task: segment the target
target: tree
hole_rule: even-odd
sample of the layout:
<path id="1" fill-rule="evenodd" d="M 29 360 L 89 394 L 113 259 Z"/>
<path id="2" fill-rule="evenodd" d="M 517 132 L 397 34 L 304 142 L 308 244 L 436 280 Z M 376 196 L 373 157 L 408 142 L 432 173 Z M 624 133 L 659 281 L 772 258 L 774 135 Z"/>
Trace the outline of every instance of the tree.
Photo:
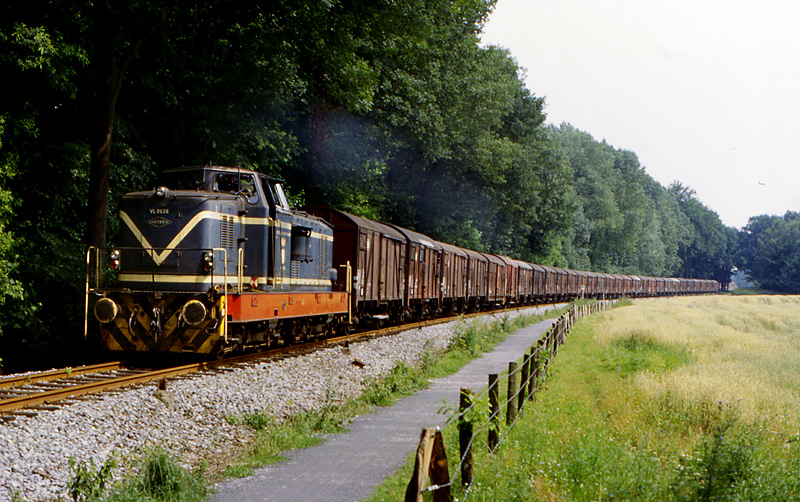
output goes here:
<path id="1" fill-rule="evenodd" d="M 90 155 L 86 241 L 89 246 L 105 247 L 112 143 L 117 102 L 130 64 L 147 38 L 162 24 L 167 15 L 167 8 L 150 2 L 132 0 L 120 2 L 105 0 L 87 8 L 84 14 L 89 21 L 87 28 L 87 47 L 90 59 L 90 80 L 92 89 L 87 112 Z"/>
<path id="2" fill-rule="evenodd" d="M 783 217 L 771 215 L 763 215 L 751 217 L 746 225 L 738 235 L 739 249 L 737 257 L 737 265 L 749 275 L 760 287 L 780 292 L 795 294 L 800 293 L 800 213 L 788 211 Z"/>
<path id="3" fill-rule="evenodd" d="M 733 266 L 737 240 L 735 229 L 724 226 L 718 215 L 700 202 L 696 197 L 694 190 L 675 181 L 669 188 L 670 193 L 689 220 L 692 228 L 692 241 L 679 247 L 679 254 L 683 262 L 680 268 L 681 277 L 708 279 L 717 280 L 724 288 L 729 283 Z"/>

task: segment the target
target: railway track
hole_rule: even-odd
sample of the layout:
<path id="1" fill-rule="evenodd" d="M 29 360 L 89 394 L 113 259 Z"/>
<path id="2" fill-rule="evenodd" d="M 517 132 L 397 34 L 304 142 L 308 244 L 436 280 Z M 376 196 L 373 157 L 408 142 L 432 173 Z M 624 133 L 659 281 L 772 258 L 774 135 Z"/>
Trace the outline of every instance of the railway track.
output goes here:
<path id="1" fill-rule="evenodd" d="M 7 419 L 19 416 L 35 416 L 39 411 L 57 409 L 59 403 L 72 399 L 131 386 L 157 381 L 202 371 L 215 371 L 248 363 L 302 354 L 326 346 L 344 344 L 366 338 L 392 335 L 399 332 L 452 321 L 452 316 L 351 334 L 272 349 L 262 352 L 226 358 L 218 361 L 202 362 L 155 370 L 130 368 L 120 361 L 56 370 L 30 375 L 14 376 L 0 379 L 0 419 Z M 510 309 L 463 315 L 471 317 L 514 310 Z"/>

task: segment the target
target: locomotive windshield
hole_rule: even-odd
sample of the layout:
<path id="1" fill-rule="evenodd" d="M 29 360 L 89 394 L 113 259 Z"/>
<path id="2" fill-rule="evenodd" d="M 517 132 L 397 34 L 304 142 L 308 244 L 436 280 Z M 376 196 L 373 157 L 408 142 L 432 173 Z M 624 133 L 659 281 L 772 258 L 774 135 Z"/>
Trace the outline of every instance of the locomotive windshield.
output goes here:
<path id="1" fill-rule="evenodd" d="M 191 169 L 189 170 L 182 170 L 168 171 L 162 174 L 159 179 L 159 185 L 172 190 L 200 190 L 235 194 L 244 196 L 251 205 L 258 202 L 259 198 L 254 177 L 251 173 L 227 172 L 213 172 L 209 177 L 209 171 L 202 169 Z"/>
<path id="2" fill-rule="evenodd" d="M 162 174 L 159 179 L 159 186 L 163 186 L 171 190 L 204 190 L 204 170 L 183 170 L 181 171 L 169 171 Z"/>
<path id="3" fill-rule="evenodd" d="M 249 203 L 254 204 L 258 201 L 258 196 L 253 175 L 244 173 L 240 174 L 228 173 L 220 173 L 214 177 L 213 191 L 218 192 L 233 193 L 239 195 L 244 195 L 247 199 Z"/>

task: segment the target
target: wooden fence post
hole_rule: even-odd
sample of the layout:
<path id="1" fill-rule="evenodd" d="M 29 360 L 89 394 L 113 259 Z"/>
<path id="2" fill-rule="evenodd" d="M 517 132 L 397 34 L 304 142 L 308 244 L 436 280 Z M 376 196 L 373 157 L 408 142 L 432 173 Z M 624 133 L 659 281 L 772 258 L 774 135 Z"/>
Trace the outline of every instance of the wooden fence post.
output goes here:
<path id="1" fill-rule="evenodd" d="M 527 394 L 528 400 L 533 401 L 537 386 L 538 370 L 538 350 L 534 347 L 530 347 L 530 354 L 529 358 L 530 362 L 529 371 L 529 382 L 527 388 Z"/>
<path id="2" fill-rule="evenodd" d="M 473 480 L 473 459 L 471 446 L 473 434 L 473 425 L 464 418 L 464 414 L 472 403 L 472 395 L 469 389 L 462 388 L 460 396 L 460 418 L 458 426 L 459 434 L 459 450 L 462 461 L 461 466 L 461 481 L 463 486 L 469 486 Z"/>
<path id="3" fill-rule="evenodd" d="M 489 451 L 493 453 L 498 443 L 499 437 L 498 438 L 499 422 L 498 416 L 499 414 L 499 399 L 498 378 L 498 374 L 489 374 L 489 390 L 490 414 L 491 412 L 488 436 L 488 445 Z"/>
<path id="4" fill-rule="evenodd" d="M 563 316 L 558 319 L 553 334 L 550 341 L 552 345 L 551 354 L 551 359 L 557 355 L 558 349 L 558 341 L 559 335 L 563 325 L 564 318 Z"/>
<path id="5" fill-rule="evenodd" d="M 404 502 L 424 502 L 423 493 L 426 487 L 426 481 L 429 476 L 434 486 L 441 487 L 433 491 L 433 502 L 452 502 L 449 485 L 450 479 L 447 460 L 442 433 L 438 428 L 423 428 L 421 434 L 420 443 L 417 450 L 414 471 L 405 493 Z"/>
<path id="6" fill-rule="evenodd" d="M 540 349 L 548 352 L 545 357 L 543 362 L 542 369 L 541 382 L 543 383 L 546 379 L 550 361 L 552 357 L 552 352 L 549 351 L 549 338 L 545 338 L 544 340 L 540 340 L 539 343 Z"/>
<path id="7" fill-rule="evenodd" d="M 517 413 L 515 394 L 517 386 L 517 362 L 509 362 L 508 365 L 507 399 L 506 425 L 510 425 L 515 421 Z"/>
<path id="8" fill-rule="evenodd" d="M 530 362 L 526 352 L 523 356 L 523 362 L 521 372 L 521 376 L 519 386 L 519 392 L 517 398 L 517 407 L 518 413 L 522 413 L 524 407 L 524 403 L 526 398 L 526 391 L 529 374 L 529 366 Z"/>

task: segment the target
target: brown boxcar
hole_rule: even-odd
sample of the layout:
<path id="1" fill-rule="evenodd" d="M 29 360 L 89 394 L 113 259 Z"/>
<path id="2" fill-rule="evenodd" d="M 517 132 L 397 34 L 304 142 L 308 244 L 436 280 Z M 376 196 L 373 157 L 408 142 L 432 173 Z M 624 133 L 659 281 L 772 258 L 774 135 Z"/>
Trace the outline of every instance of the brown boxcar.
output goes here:
<path id="1" fill-rule="evenodd" d="M 333 209 L 316 207 L 304 209 L 309 213 L 324 219 L 332 225 L 334 230 L 333 265 L 338 271 L 337 286 L 342 290 L 346 289 L 346 271 L 345 266 L 349 262 L 352 269 L 352 293 L 351 298 L 353 311 L 356 315 L 363 314 L 370 316 L 400 314 L 404 304 L 404 285 L 403 270 L 405 265 L 407 245 L 405 237 L 393 227 Z"/>
<path id="2" fill-rule="evenodd" d="M 554 301 L 558 299 L 559 295 L 559 291 L 558 274 L 557 270 L 553 267 L 542 265 L 542 267 L 545 272 L 544 288 L 543 297 L 546 301 Z"/>
<path id="3" fill-rule="evenodd" d="M 642 281 L 639 276 L 631 275 L 631 296 L 636 297 L 641 296 L 642 286 Z"/>
<path id="4" fill-rule="evenodd" d="M 489 285 L 488 280 L 488 260 L 485 255 L 474 251 L 465 249 L 469 259 L 467 279 L 467 283 L 468 299 L 467 303 L 470 310 L 476 310 L 487 301 Z"/>
<path id="5" fill-rule="evenodd" d="M 519 300 L 519 262 L 509 257 L 503 256 L 498 256 L 505 266 L 505 287 L 504 289 L 505 303 L 517 304 Z"/>
<path id="6" fill-rule="evenodd" d="M 532 268 L 533 282 L 532 290 L 533 300 L 535 302 L 540 302 L 544 301 L 546 292 L 545 289 L 545 279 L 547 274 L 543 266 L 536 264 L 531 264 Z"/>
<path id="7" fill-rule="evenodd" d="M 556 296 L 559 301 L 564 301 L 568 299 L 569 295 L 569 276 L 566 270 L 562 268 L 556 267 L 552 267 L 556 275 Z"/>
<path id="8" fill-rule="evenodd" d="M 487 301 L 492 304 L 498 305 L 504 303 L 505 299 L 506 283 L 506 269 L 505 262 L 498 256 L 486 253 L 482 253 L 486 258 L 488 262 L 488 271 L 487 275 L 488 279 L 488 284 Z"/>
<path id="9" fill-rule="evenodd" d="M 468 296 L 468 277 L 469 257 L 466 250 L 449 244 L 438 242 L 442 249 L 440 277 L 441 275 L 441 290 L 440 303 L 443 311 L 460 312 L 464 310 Z"/>
<path id="10" fill-rule="evenodd" d="M 407 238 L 407 247 L 404 273 L 405 281 L 404 296 L 406 308 L 409 314 L 419 318 L 438 309 L 438 303 L 440 292 L 439 274 L 442 249 L 438 242 L 422 234 L 400 227 L 392 226 Z"/>
<path id="11" fill-rule="evenodd" d="M 522 305 L 526 305 L 533 302 L 533 290 L 534 286 L 533 281 L 533 268 L 532 264 L 520 261 L 517 261 L 517 264 L 519 272 L 519 288 L 518 295 L 519 297 L 518 304 Z"/>

